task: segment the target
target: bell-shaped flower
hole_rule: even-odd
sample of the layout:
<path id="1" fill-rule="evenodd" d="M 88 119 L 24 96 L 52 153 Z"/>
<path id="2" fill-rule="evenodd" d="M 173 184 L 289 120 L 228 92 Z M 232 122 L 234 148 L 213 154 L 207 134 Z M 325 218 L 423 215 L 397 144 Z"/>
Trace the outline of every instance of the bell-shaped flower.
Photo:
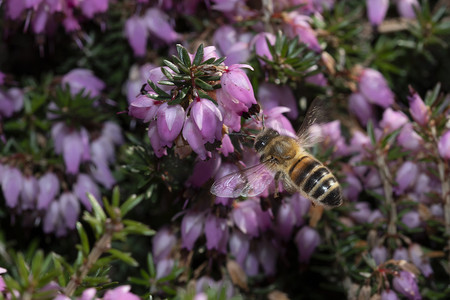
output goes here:
<path id="1" fill-rule="evenodd" d="M 136 295 L 130 292 L 131 288 L 131 286 L 127 285 L 123 285 L 107 291 L 106 292 L 103 298 L 103 300 L 115 300 L 119 299 L 126 300 L 138 300 L 141 298 Z"/>
<path id="2" fill-rule="evenodd" d="M 177 238 L 168 227 L 163 227 L 156 233 L 152 240 L 152 254 L 155 262 L 158 262 L 169 257 L 175 246 L 177 242 Z"/>
<path id="3" fill-rule="evenodd" d="M 420 269 L 422 273 L 425 277 L 429 277 L 433 272 L 433 271 L 430 264 L 429 259 L 424 253 L 421 246 L 416 243 L 414 243 L 409 246 L 409 256 L 414 264 L 415 265 Z"/>
<path id="4" fill-rule="evenodd" d="M 266 112 L 267 111 L 278 106 L 288 107 L 291 110 L 285 113 L 290 119 L 294 119 L 298 117 L 298 108 L 297 101 L 293 93 L 291 88 L 288 86 L 281 86 L 269 83 L 264 82 L 259 85 L 258 92 L 258 98 L 260 103 Z"/>
<path id="5" fill-rule="evenodd" d="M 88 141 L 84 138 L 85 134 L 82 134 L 81 131 L 73 130 L 64 137 L 62 146 L 63 156 L 66 168 L 66 172 L 70 174 L 77 174 L 79 170 L 80 163 L 87 157 L 89 152 L 85 150 L 87 145 L 88 145 Z"/>
<path id="6" fill-rule="evenodd" d="M 196 241 L 199 237 L 203 231 L 204 219 L 205 219 L 204 212 L 198 212 L 192 210 L 185 214 L 182 221 L 181 226 L 182 247 L 187 249 L 192 250 Z"/>
<path id="7" fill-rule="evenodd" d="M 373 69 L 367 68 L 363 70 L 359 79 L 359 89 L 362 94 L 372 103 L 380 106 L 386 108 L 392 105 L 394 101 L 394 94 L 390 89 L 387 82 L 381 73 Z"/>
<path id="8" fill-rule="evenodd" d="M 185 118 L 185 112 L 181 105 L 170 105 L 164 102 L 160 107 L 157 113 L 157 127 L 159 136 L 164 146 L 171 146 L 172 143 L 182 130 Z"/>
<path id="9" fill-rule="evenodd" d="M 6 14 L 10 19 L 15 20 L 19 18 L 22 14 L 23 11 L 27 8 L 26 6 L 26 2 L 24 1 L 22 1 L 8 0 L 6 6 Z"/>
<path id="10" fill-rule="evenodd" d="M 201 135 L 205 141 L 212 143 L 216 140 L 221 140 L 222 123 L 223 123 L 222 115 L 220 111 L 216 105 L 211 101 L 206 99 L 198 98 L 193 101 L 190 111 L 190 114 L 194 121 Z"/>
<path id="11" fill-rule="evenodd" d="M 206 161 L 198 160 L 194 166 L 192 174 L 187 181 L 187 185 L 191 185 L 196 187 L 200 187 L 204 184 L 215 175 L 220 166 L 222 161 L 220 156 L 216 156 Z"/>
<path id="12" fill-rule="evenodd" d="M 117 123 L 109 121 L 108 121 L 103 124 L 102 133 L 102 137 L 105 137 L 115 144 L 117 146 L 121 145 L 124 142 L 121 128 Z"/>
<path id="13" fill-rule="evenodd" d="M 101 203 L 101 195 L 100 190 L 98 186 L 92 179 L 89 175 L 80 173 L 77 178 L 77 180 L 73 187 L 73 191 L 75 195 L 79 198 L 82 204 L 90 211 L 92 206 L 88 198 L 87 193 L 92 194 L 97 201 Z"/>
<path id="14" fill-rule="evenodd" d="M 278 256 L 278 251 L 273 242 L 267 239 L 268 238 L 263 238 L 258 244 L 256 251 L 259 261 L 264 271 L 267 276 L 271 276 L 275 275 L 276 271 L 276 264 Z"/>
<path id="15" fill-rule="evenodd" d="M 63 21 L 62 20 L 62 24 L 67 34 L 68 33 L 73 33 L 81 30 L 81 26 L 78 20 L 71 12 L 67 12 L 67 13 Z"/>
<path id="16" fill-rule="evenodd" d="M 295 212 L 290 202 L 286 202 L 281 205 L 278 211 L 276 221 L 276 230 L 281 239 L 285 241 L 289 240 L 292 234 L 294 227 L 297 222 Z"/>
<path id="17" fill-rule="evenodd" d="M 221 253 L 226 254 L 227 252 L 227 245 L 229 234 L 229 230 L 226 219 L 216 217 L 214 214 L 209 214 L 206 219 L 205 226 L 206 246 L 208 250 L 216 250 Z"/>
<path id="18" fill-rule="evenodd" d="M 401 165 L 396 174 L 396 178 L 397 186 L 394 187 L 394 190 L 397 195 L 401 195 L 402 194 L 415 183 L 419 173 L 419 170 L 418 165 L 410 161 L 406 161 Z"/>
<path id="19" fill-rule="evenodd" d="M 220 81 L 222 88 L 216 91 L 217 100 L 225 107 L 240 115 L 244 112 L 247 112 L 251 106 L 257 103 L 254 94 L 252 85 L 247 75 L 241 68 L 252 68 L 251 66 L 239 64 L 235 64 L 228 67 L 221 77 Z"/>
<path id="20" fill-rule="evenodd" d="M 411 211 L 406 213 L 402 216 L 401 220 L 407 227 L 411 229 L 419 227 L 421 223 L 420 216 L 418 212 L 414 211 Z"/>
<path id="21" fill-rule="evenodd" d="M 74 69 L 62 77 L 62 84 L 64 88 L 68 84 L 72 95 L 75 95 L 79 93 L 83 90 L 83 95 L 86 96 L 95 97 L 99 96 L 101 92 L 105 87 L 105 83 L 95 76 L 91 70 L 83 69 Z M 83 1 L 83 3 L 88 2 L 92 2 L 90 1 Z"/>
<path id="22" fill-rule="evenodd" d="M 305 77 L 305 82 L 322 87 L 326 87 L 328 85 L 328 81 L 324 75 L 323 73 L 319 73 Z"/>
<path id="23" fill-rule="evenodd" d="M 43 34 L 46 28 L 47 22 L 49 18 L 50 15 L 48 10 L 45 4 L 41 4 L 35 12 L 35 13 L 31 22 L 33 33 L 38 34 Z"/>
<path id="24" fill-rule="evenodd" d="M 342 192 L 345 197 L 344 198 L 348 199 L 353 202 L 357 201 L 359 195 L 362 190 L 363 190 L 361 182 L 358 178 L 358 177 L 351 173 L 346 175 L 345 182 L 347 183 L 343 188 Z"/>
<path id="25" fill-rule="evenodd" d="M 226 53 L 229 53 L 229 49 L 238 41 L 237 36 L 237 32 L 235 28 L 233 26 L 229 25 L 221 25 L 214 33 L 213 38 L 213 42 L 214 44 L 220 52 L 221 54 L 226 55 Z"/>
<path id="26" fill-rule="evenodd" d="M 146 23 L 148 29 L 152 34 L 168 44 L 170 44 L 179 39 L 179 35 L 174 30 L 169 22 L 169 17 L 164 12 L 154 6 L 153 8 L 148 9 L 143 17 Z"/>
<path id="27" fill-rule="evenodd" d="M 389 0 L 366 0 L 367 10 L 368 19 L 372 25 L 380 25 L 384 19 L 386 15 L 389 5 Z"/>
<path id="28" fill-rule="evenodd" d="M 102 185 L 108 189 L 110 189 L 116 182 L 116 181 L 109 167 L 107 162 L 103 160 L 95 160 L 91 166 L 90 164 L 90 170 L 91 174 L 97 182 L 101 183 Z"/>
<path id="29" fill-rule="evenodd" d="M 404 125 L 408 123 L 408 118 L 404 113 L 392 110 L 391 108 L 388 108 L 384 111 L 382 119 L 380 122 L 380 125 L 385 131 L 389 133 L 396 130 L 400 128 Z"/>
<path id="30" fill-rule="evenodd" d="M 152 120 L 156 117 L 157 112 L 162 103 L 162 102 L 154 100 L 145 95 L 140 95 L 129 105 L 129 115 L 130 115 L 136 118 L 144 120 L 144 122 L 148 122 Z"/>
<path id="31" fill-rule="evenodd" d="M 146 52 L 148 33 L 146 21 L 140 17 L 135 15 L 128 19 L 125 23 L 125 34 L 131 47 L 133 51 L 136 56 L 144 56 Z"/>
<path id="32" fill-rule="evenodd" d="M 398 275 L 394 277 L 393 282 L 393 286 L 395 290 L 399 293 L 403 295 L 410 300 L 418 300 L 422 299 L 422 298 L 419 292 L 416 276 L 412 273 L 408 271 L 400 271 Z"/>
<path id="33" fill-rule="evenodd" d="M 225 176 L 234 172 L 238 171 L 237 165 L 225 162 L 220 165 L 220 167 L 218 171 L 215 175 L 215 180 L 217 180 Z M 218 204 L 226 206 L 230 206 L 232 203 L 232 198 L 219 197 L 217 196 L 215 200 L 215 204 Z"/>
<path id="34" fill-rule="evenodd" d="M 320 236 L 316 230 L 308 226 L 303 226 L 298 232 L 295 238 L 295 242 L 299 253 L 298 259 L 300 263 L 307 263 L 318 245 L 320 244 Z"/>
<path id="35" fill-rule="evenodd" d="M 415 9 L 420 9 L 420 5 L 418 1 L 419 0 L 397 0 L 396 2 L 397 10 L 400 16 L 404 18 L 415 19 L 416 17 Z"/>
<path id="36" fill-rule="evenodd" d="M 165 155 L 167 155 L 167 150 L 166 150 L 164 142 L 159 135 L 156 123 L 155 121 L 154 121 L 150 123 L 148 130 L 148 135 L 151 144 L 156 156 L 159 158 Z M 183 131 L 183 137 L 184 135 L 184 129 Z"/>
<path id="37" fill-rule="evenodd" d="M 363 223 L 367 223 L 368 221 L 369 216 L 371 215 L 371 211 L 367 202 L 357 202 L 355 205 L 355 211 L 353 211 L 350 213 L 350 217 L 360 224 Z"/>
<path id="38" fill-rule="evenodd" d="M 21 110 L 23 106 L 23 91 L 17 88 L 10 88 L 7 92 L 0 91 L 0 119 L 3 117 L 11 117 L 15 111 L 16 112 L 17 112 Z"/>
<path id="39" fill-rule="evenodd" d="M 219 102 L 221 105 L 219 108 L 222 114 L 223 118 L 224 125 L 225 125 L 230 129 L 235 132 L 239 132 L 241 128 L 241 117 L 239 114 L 224 106 L 223 107 L 223 103 Z M 218 91 L 217 89 L 216 95 L 220 94 L 224 94 L 222 93 L 220 88 Z"/>
<path id="40" fill-rule="evenodd" d="M 392 258 L 396 260 L 408 260 L 409 258 L 408 254 L 408 250 L 402 247 L 400 248 L 398 248 L 395 250 Z"/>
<path id="41" fill-rule="evenodd" d="M 349 106 L 348 104 L 349 109 L 358 119 L 362 125 L 366 126 L 368 121 L 374 119 L 374 111 L 373 104 L 372 104 L 360 93 L 354 93 L 350 95 L 349 100 Z"/>
<path id="42" fill-rule="evenodd" d="M 71 229 L 75 229 L 76 224 L 80 210 L 80 206 L 78 200 L 74 194 L 69 192 L 66 192 L 61 195 L 59 199 L 61 213 L 64 218 L 67 228 Z"/>
<path id="43" fill-rule="evenodd" d="M 401 130 L 399 135 L 397 137 L 397 141 L 398 143 L 403 149 L 408 150 L 415 151 L 419 150 L 422 146 L 423 142 L 423 140 L 419 134 L 414 130 L 412 124 L 410 123 L 406 123 Z"/>
<path id="44" fill-rule="evenodd" d="M 39 188 L 39 192 L 37 198 L 37 209 L 47 209 L 49 205 L 55 198 L 58 194 L 60 189 L 60 183 L 58 178 L 53 172 L 49 172 L 44 175 L 40 177 L 38 182 Z"/>
<path id="45" fill-rule="evenodd" d="M 154 65 L 148 63 L 141 65 L 133 64 L 130 68 L 128 78 L 123 87 L 122 91 L 127 97 L 128 103 L 131 105 L 138 97 L 143 96 L 141 92 L 141 89 L 146 92 L 152 91 L 150 87 L 147 83 L 148 78 L 150 70 L 155 69 Z M 132 115 L 130 110 L 128 114 Z M 143 120 L 145 116 L 141 118 Z"/>
<path id="46" fill-rule="evenodd" d="M 23 186 L 24 179 L 22 174 L 17 168 L 9 167 L 8 166 L 3 168 L 1 183 L 3 194 L 7 206 L 12 208 L 18 205 L 19 196 Z"/>
<path id="47" fill-rule="evenodd" d="M 292 12 L 287 14 L 286 20 L 288 25 L 287 31 L 289 32 L 291 36 L 297 36 L 301 42 L 307 45 L 309 49 L 318 52 L 322 50 L 317 38 L 316 33 L 311 27 L 310 22 L 313 20 L 308 16 L 295 11 Z"/>
<path id="48" fill-rule="evenodd" d="M 36 205 L 36 197 L 39 191 L 39 187 L 38 182 L 34 176 L 24 176 L 22 182 L 22 187 L 20 195 L 21 205 L 20 205 L 23 210 L 31 209 L 35 209 Z"/>
<path id="49" fill-rule="evenodd" d="M 387 251 L 386 247 L 382 246 L 376 246 L 370 251 L 371 255 L 375 261 L 376 264 L 379 265 L 383 263 L 387 260 Z"/>
<path id="50" fill-rule="evenodd" d="M 259 203 L 253 200 L 244 200 L 246 201 L 239 202 L 233 210 L 232 213 L 232 218 L 234 223 L 243 233 L 253 237 L 259 236 L 260 230 L 265 230 L 268 225 L 267 222 L 267 217 L 270 224 L 270 217 L 268 212 L 263 212 L 260 207 Z"/>
<path id="51" fill-rule="evenodd" d="M 427 126 L 430 116 L 431 113 L 429 107 L 427 107 L 417 92 L 411 89 L 410 92 L 410 96 L 408 96 L 409 104 L 409 110 L 413 118 L 419 125 L 423 126 Z"/>
<path id="52" fill-rule="evenodd" d="M 392 290 L 383 290 L 381 293 L 381 300 L 398 300 L 397 294 Z"/>
<path id="53" fill-rule="evenodd" d="M 285 199 L 290 202 L 293 212 L 294 210 L 296 222 L 295 224 L 296 226 L 300 226 L 304 224 L 305 220 L 305 218 L 310 209 L 311 205 L 311 201 L 302 196 L 298 193 L 295 194 Z"/>
<path id="54" fill-rule="evenodd" d="M 182 134 L 184 139 L 188 142 L 191 147 L 193 151 L 197 153 L 200 159 L 205 160 L 207 157 L 208 152 L 207 151 L 204 145 L 205 141 L 202 137 L 202 135 L 195 122 L 192 116 L 188 116 L 186 120 L 183 129 Z"/>
<path id="55" fill-rule="evenodd" d="M 219 152 L 223 154 L 223 156 L 228 157 L 228 156 L 230 153 L 234 153 L 234 147 L 228 134 L 224 134 L 222 138 L 222 141 L 220 149 L 219 147 L 218 150 Z"/>
<path id="56" fill-rule="evenodd" d="M 266 32 L 263 32 L 256 34 L 250 43 L 250 47 L 253 48 L 257 56 L 262 57 L 264 57 L 269 60 L 272 60 L 273 58 L 268 46 L 267 43 L 268 42 L 272 45 L 274 45 L 276 40 L 276 36 L 271 33 Z M 265 65 L 265 63 L 262 59 L 258 59 L 262 65 Z"/>
<path id="57" fill-rule="evenodd" d="M 295 138 L 296 136 L 296 132 L 292 126 L 291 122 L 282 114 L 290 111 L 290 109 L 286 107 L 278 106 L 264 112 L 266 117 L 265 121 L 265 125 L 267 128 L 271 128 L 278 132 L 281 135 L 289 136 Z"/>
<path id="58" fill-rule="evenodd" d="M 440 138 L 438 144 L 438 150 L 441 157 L 446 160 L 450 160 L 450 130 L 447 130 Z"/>
<path id="59" fill-rule="evenodd" d="M 247 275 L 252 277 L 258 275 L 259 271 L 259 263 L 257 255 L 253 252 L 249 252 L 245 260 L 244 267 L 244 269 Z"/>
<path id="60" fill-rule="evenodd" d="M 90 1 L 80 1 L 80 7 L 83 14 L 83 15 L 92 20 L 95 14 L 104 13 L 108 10 L 108 1 L 110 0 L 92 0 Z"/>
<path id="61" fill-rule="evenodd" d="M 238 230 L 234 230 L 231 234 L 229 240 L 229 242 L 230 254 L 233 255 L 237 262 L 242 266 L 244 266 L 245 260 L 249 251 L 250 247 L 250 240 L 249 236 L 245 234 Z"/>

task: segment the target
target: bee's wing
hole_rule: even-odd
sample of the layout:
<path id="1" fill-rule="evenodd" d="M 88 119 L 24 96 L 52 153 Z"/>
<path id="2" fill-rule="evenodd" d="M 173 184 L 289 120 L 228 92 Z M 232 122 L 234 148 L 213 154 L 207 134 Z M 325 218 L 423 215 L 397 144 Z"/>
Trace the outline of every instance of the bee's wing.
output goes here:
<path id="1" fill-rule="evenodd" d="M 324 99 L 316 98 L 312 102 L 298 131 L 297 132 L 297 137 L 299 142 L 303 147 L 308 148 L 313 146 L 318 143 L 324 139 L 320 125 L 327 122 L 329 118 L 328 113 L 328 106 Z"/>
<path id="2" fill-rule="evenodd" d="M 240 196 L 249 197 L 257 196 L 263 192 L 274 179 L 274 172 L 267 168 L 266 163 L 263 162 L 249 168 L 236 172 L 230 174 L 217 180 L 212 186 L 210 190 L 212 194 L 221 197 L 232 198 L 236 198 Z"/>

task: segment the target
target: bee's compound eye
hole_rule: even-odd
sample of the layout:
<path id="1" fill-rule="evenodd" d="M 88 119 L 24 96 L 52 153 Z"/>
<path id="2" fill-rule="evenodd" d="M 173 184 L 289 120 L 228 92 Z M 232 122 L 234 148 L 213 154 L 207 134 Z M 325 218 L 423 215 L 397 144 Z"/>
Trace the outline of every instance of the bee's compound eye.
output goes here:
<path id="1" fill-rule="evenodd" d="M 254 147 L 256 151 L 258 151 L 262 149 L 266 144 L 265 141 L 261 140 L 257 142 L 256 142 Z"/>

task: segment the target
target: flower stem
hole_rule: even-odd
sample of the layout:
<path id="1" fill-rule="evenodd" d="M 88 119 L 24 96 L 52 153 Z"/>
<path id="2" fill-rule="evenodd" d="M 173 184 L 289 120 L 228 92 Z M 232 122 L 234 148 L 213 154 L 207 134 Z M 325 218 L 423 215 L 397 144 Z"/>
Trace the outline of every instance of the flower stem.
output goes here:
<path id="1" fill-rule="evenodd" d="M 393 198 L 393 191 L 391 181 L 392 183 L 392 177 L 390 173 L 389 169 L 385 161 L 384 153 L 380 150 L 377 150 L 377 156 L 376 163 L 378 167 L 382 182 L 385 196 L 386 203 L 388 207 L 389 211 L 389 220 L 387 230 L 388 235 L 391 237 L 395 237 L 397 234 L 396 227 L 397 215 L 397 211 L 396 204 Z"/>
<path id="2" fill-rule="evenodd" d="M 87 275 L 89 271 L 102 254 L 111 248 L 111 243 L 113 234 L 117 231 L 116 228 L 109 218 L 105 223 L 105 232 L 99 240 L 98 240 L 89 254 L 87 258 L 77 271 L 72 277 L 70 281 L 67 285 L 65 289 L 65 296 L 71 297 L 75 291 L 77 287 L 81 284 L 83 280 Z"/>

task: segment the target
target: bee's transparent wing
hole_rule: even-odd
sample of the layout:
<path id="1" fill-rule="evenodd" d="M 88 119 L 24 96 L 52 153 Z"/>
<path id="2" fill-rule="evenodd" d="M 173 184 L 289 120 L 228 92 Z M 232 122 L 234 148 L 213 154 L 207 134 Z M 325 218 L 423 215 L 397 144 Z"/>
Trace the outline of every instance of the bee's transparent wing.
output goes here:
<path id="1" fill-rule="evenodd" d="M 262 193 L 274 179 L 274 172 L 267 168 L 266 163 L 261 163 L 244 170 L 232 173 L 215 181 L 210 190 L 212 194 L 220 197 L 231 198 L 236 198 L 240 196 L 247 197 L 251 197 L 256 196 Z"/>
<path id="2" fill-rule="evenodd" d="M 325 100 L 320 98 L 314 99 L 309 108 L 302 123 L 300 128 L 297 132 L 297 137 L 302 147 L 309 148 L 320 142 L 324 139 L 321 128 L 321 124 L 326 123 L 329 119 L 329 106 Z"/>

